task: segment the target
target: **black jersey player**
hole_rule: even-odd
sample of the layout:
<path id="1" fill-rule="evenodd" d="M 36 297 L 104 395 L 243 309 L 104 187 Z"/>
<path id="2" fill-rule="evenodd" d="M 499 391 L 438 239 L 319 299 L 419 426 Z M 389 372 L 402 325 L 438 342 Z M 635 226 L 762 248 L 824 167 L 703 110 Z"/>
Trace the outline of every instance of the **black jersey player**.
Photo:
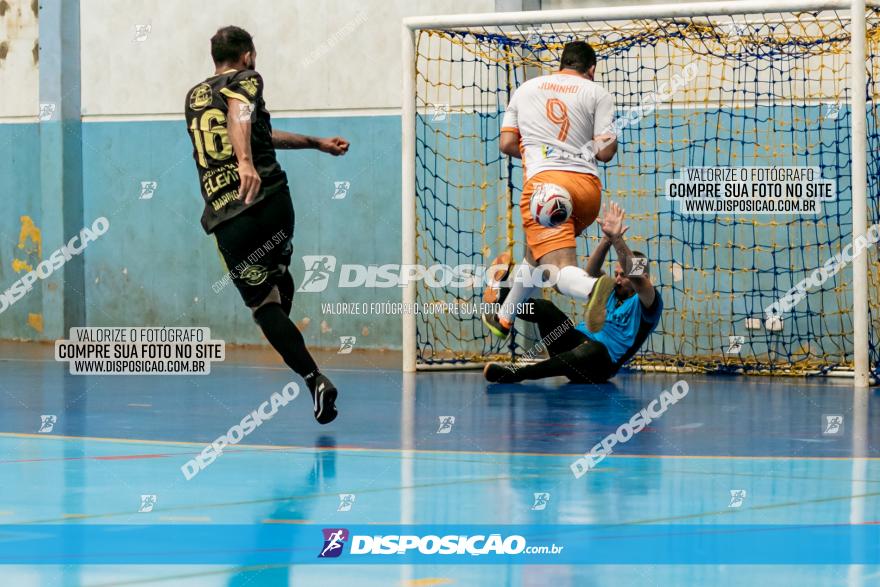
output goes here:
<path id="1" fill-rule="evenodd" d="M 276 158 L 276 149 L 315 149 L 337 156 L 347 153 L 349 143 L 341 138 L 315 138 L 272 129 L 263 97 L 263 80 L 255 70 L 256 51 L 250 34 L 237 26 L 220 28 L 211 40 L 211 52 L 216 69 L 215 74 L 192 88 L 186 95 L 185 113 L 205 205 L 201 221 L 206 233 L 213 234 L 235 285 L 265 336 L 287 364 L 305 379 L 312 396 L 316 420 L 324 425 L 335 419 L 337 391 L 328 378 L 320 372 L 299 331 L 289 317 L 295 285 L 288 269 L 292 252 L 294 213 L 286 177 Z M 281 239 L 281 243 L 270 248 L 263 245 L 271 238 Z"/>

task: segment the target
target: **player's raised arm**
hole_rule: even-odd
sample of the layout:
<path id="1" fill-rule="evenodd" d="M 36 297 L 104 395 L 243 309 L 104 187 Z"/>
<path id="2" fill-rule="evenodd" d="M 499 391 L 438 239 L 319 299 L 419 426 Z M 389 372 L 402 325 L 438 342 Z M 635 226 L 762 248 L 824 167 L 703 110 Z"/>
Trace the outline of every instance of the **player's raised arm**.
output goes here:
<path id="1" fill-rule="evenodd" d="M 350 142 L 341 137 L 319 138 L 283 131 L 273 129 L 272 134 L 272 140 L 273 146 L 277 149 L 315 149 L 335 156 L 344 155 L 349 150 Z"/>
<path id="2" fill-rule="evenodd" d="M 245 204 L 250 204 L 259 193 L 261 182 L 261 178 L 254 165 L 251 144 L 251 119 L 252 105 L 235 98 L 228 98 L 227 133 L 238 163 L 238 172 L 240 180 L 239 199 L 244 198 Z"/>
<path id="3" fill-rule="evenodd" d="M 647 272 L 641 275 L 631 275 L 632 260 L 633 254 L 624 240 L 623 236 L 629 227 L 624 225 L 625 212 L 617 203 L 612 202 L 607 205 L 605 215 L 602 220 L 601 227 L 604 234 L 611 242 L 618 256 L 618 262 L 625 272 L 627 277 L 632 284 L 643 306 L 647 308 L 652 306 L 656 295 L 656 291 Z"/>

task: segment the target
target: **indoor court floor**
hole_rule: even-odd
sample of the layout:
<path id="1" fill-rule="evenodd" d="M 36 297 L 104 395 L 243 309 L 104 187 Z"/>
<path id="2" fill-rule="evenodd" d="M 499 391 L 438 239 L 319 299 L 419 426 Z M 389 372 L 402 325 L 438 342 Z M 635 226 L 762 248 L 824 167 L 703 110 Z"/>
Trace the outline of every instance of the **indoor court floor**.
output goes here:
<path id="1" fill-rule="evenodd" d="M 838 564 L 786 565 L 662 563 L 648 556 L 643 564 L 628 565 L 641 555 L 635 541 L 623 541 L 616 565 L 601 557 L 575 565 L 471 564 L 328 564 L 314 556 L 314 564 L 283 564 L 229 550 L 224 561 L 241 559 L 241 564 L 172 564 L 161 557 L 181 539 L 170 526 L 217 527 L 209 549 L 221 547 L 230 528 L 247 528 L 245 535 L 228 539 L 257 553 L 272 551 L 275 529 L 311 525 L 499 525 L 648 527 L 670 534 L 670 529 L 738 525 L 880 525 L 880 414 L 876 389 L 854 393 L 850 380 L 625 373 L 603 386 L 571 385 L 559 379 L 530 384 L 488 386 L 478 371 L 401 374 L 398 355 L 385 353 L 322 356 L 320 361 L 341 392 L 338 420 L 323 428 L 314 421 L 306 391 L 188 482 L 180 466 L 295 377 L 268 353 L 233 350 L 204 377 L 72 376 L 52 358 L 52 346 L 3 343 L 0 352 L 0 523 L 14 527 L 71 528 L 75 533 L 90 525 L 156 525 L 166 533 L 127 552 L 120 539 L 121 558 L 94 561 L 94 549 L 113 548 L 114 541 L 61 554 L 64 563 L 49 559 L 0 566 L 0 586 L 206 585 L 524 586 L 663 585 L 880 585 L 880 566 Z M 579 480 L 568 465 L 681 378 L 688 382 L 690 393 Z M 19 533 L 0 531 L 0 559 L 28 541 Z M 831 435 L 823 427 L 827 415 L 843 415 L 843 429 Z M 316 556 L 321 542 L 290 545 Z M 535 493 L 549 493 L 543 507 L 536 507 Z M 803 557 L 819 556 L 805 539 Z M 163 563 L 144 565 L 156 552 Z M 50 431 L 46 429 L 45 415 L 54 415 Z"/>

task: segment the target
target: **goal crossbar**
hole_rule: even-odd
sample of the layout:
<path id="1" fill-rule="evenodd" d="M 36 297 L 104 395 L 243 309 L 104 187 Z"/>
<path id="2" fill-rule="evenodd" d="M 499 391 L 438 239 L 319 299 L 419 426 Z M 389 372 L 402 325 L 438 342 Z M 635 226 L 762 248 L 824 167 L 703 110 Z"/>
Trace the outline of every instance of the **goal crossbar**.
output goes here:
<path id="1" fill-rule="evenodd" d="M 736 2 L 710 2 L 676 3 L 557 10 L 467 14 L 407 17 L 402 20 L 403 28 L 409 30 L 432 28 L 461 28 L 481 26 L 508 26 L 536 24 L 555 24 L 571 22 L 643 20 L 709 16 L 728 16 L 748 14 L 784 12 L 803 12 L 854 9 L 852 0 L 740 0 Z M 880 7 L 880 0 L 866 0 L 861 6 Z"/>

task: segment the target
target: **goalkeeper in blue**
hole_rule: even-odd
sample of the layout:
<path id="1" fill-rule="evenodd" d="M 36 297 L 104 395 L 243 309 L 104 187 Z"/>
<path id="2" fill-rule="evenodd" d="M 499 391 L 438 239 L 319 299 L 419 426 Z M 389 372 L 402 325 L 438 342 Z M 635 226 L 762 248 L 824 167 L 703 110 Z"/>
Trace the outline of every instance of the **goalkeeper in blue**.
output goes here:
<path id="1" fill-rule="evenodd" d="M 549 358 L 535 364 L 520 366 L 498 363 L 488 363 L 484 370 L 485 379 L 494 383 L 512 383 L 558 376 L 564 376 L 574 383 L 603 383 L 613 377 L 624 363 L 634 355 L 659 324 L 663 308 L 662 298 L 651 280 L 647 260 L 642 253 L 631 251 L 623 237 L 629 227 L 624 224 L 625 213 L 615 202 L 606 206 L 605 216 L 599 220 L 603 236 L 586 263 L 586 272 L 594 279 L 604 275 L 602 268 L 609 250 L 614 247 L 617 257 L 614 273 L 614 288 L 605 305 L 605 321 L 600 331 L 592 332 L 583 321 L 576 325 L 565 313 L 548 300 L 531 298 L 533 312 L 519 316 L 523 320 L 537 324 L 541 337 L 541 345 L 546 347 Z M 485 297 L 503 303 L 510 289 L 491 284 Z M 508 271 L 499 276 L 495 284 L 505 282 L 512 267 L 508 264 Z"/>

